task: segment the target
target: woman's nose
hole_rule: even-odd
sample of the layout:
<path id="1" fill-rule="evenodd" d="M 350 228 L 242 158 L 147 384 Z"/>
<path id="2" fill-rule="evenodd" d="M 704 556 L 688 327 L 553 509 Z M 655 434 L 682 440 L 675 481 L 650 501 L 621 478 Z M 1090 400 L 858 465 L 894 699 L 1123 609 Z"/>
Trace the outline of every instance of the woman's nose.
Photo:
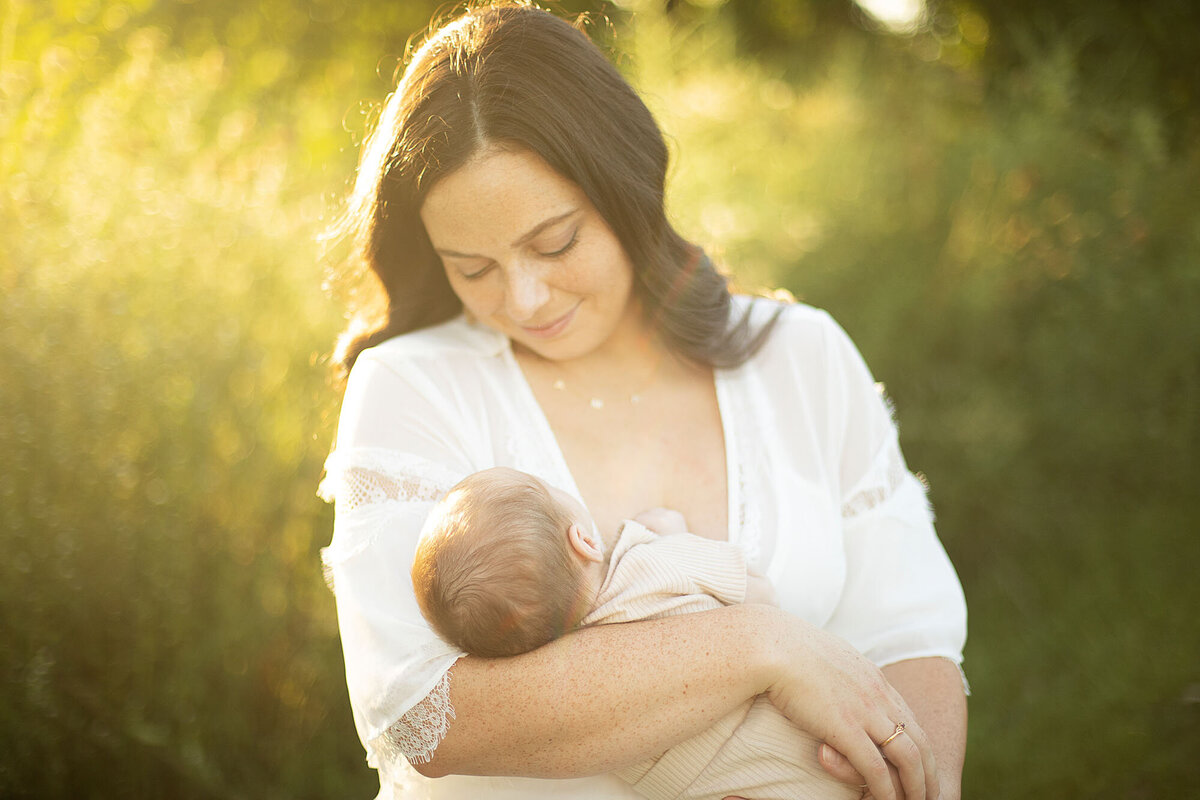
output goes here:
<path id="1" fill-rule="evenodd" d="M 530 320 L 549 299 L 550 291 L 538 267 L 518 264 L 510 268 L 507 275 L 506 298 L 506 312 L 512 320 L 519 322 Z"/>

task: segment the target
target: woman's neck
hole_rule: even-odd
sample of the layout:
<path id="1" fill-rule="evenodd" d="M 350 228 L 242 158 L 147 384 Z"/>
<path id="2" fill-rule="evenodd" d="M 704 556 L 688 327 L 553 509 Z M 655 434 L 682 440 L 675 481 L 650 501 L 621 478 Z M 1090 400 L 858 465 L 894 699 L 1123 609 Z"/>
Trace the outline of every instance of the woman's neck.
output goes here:
<path id="1" fill-rule="evenodd" d="M 603 344 L 584 355 L 564 360 L 547 359 L 518 343 L 514 343 L 514 352 L 524 368 L 549 385 L 586 397 L 601 398 L 613 394 L 614 390 L 635 392 L 674 372 L 682 366 L 656 332 L 647 323 L 640 309 L 632 304 L 623 322 Z"/>

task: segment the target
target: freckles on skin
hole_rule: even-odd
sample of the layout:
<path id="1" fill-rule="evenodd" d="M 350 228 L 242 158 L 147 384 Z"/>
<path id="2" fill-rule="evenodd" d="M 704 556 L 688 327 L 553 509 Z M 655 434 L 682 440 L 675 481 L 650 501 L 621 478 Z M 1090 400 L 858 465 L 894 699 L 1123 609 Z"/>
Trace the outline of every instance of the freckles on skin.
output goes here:
<path id="1" fill-rule="evenodd" d="M 443 263 L 449 282 L 467 310 L 481 322 L 549 360 L 563 360 L 585 355 L 608 343 L 616 332 L 641 324 L 632 308 L 633 267 L 616 236 L 579 187 L 558 174 L 536 155 L 524 150 L 508 151 L 491 148 L 441 180 L 430 191 L 419 214 Z"/>

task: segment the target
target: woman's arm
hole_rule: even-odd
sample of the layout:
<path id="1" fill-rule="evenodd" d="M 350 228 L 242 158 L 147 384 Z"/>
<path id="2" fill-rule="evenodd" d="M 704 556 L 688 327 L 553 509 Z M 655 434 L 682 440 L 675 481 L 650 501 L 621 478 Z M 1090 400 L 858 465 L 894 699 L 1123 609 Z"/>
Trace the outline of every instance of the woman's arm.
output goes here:
<path id="1" fill-rule="evenodd" d="M 636 623 L 600 626 L 579 631 L 533 652 L 505 660 L 463 659 L 454 667 L 450 693 L 456 716 L 430 762 L 416 767 L 429 777 L 457 774 L 521 775 L 535 777 L 574 777 L 605 772 L 658 753 L 704 729 L 748 699 L 764 692 L 795 722 L 843 751 L 880 800 L 895 798 L 886 764 L 874 744 L 897 718 L 912 719 L 912 713 L 875 667 L 842 641 L 769 606 L 732 606 L 712 611 Z M 925 797 L 925 758 L 930 755 L 919 727 L 912 725 L 913 741 L 925 747 L 896 754 L 908 799 Z"/>
<path id="2" fill-rule="evenodd" d="M 702 730 L 766 688 L 768 658 L 759 643 L 770 641 L 769 623 L 737 606 L 638 623 L 603 625 L 579 630 L 532 652 L 506 659 L 463 658 L 452 669 L 451 698 L 456 716 L 430 762 L 416 768 L 428 777 L 453 774 L 514 775 L 551 778 L 574 777 L 603 773 L 656 754 Z"/>
<path id="3" fill-rule="evenodd" d="M 960 672 L 954 663 L 944 658 L 924 658 L 904 661 L 883 667 L 882 672 L 888 680 L 904 697 L 925 731 L 936 759 L 941 789 L 941 800 L 958 800 L 961 794 L 961 778 L 965 754 L 967 727 L 967 703 Z"/>

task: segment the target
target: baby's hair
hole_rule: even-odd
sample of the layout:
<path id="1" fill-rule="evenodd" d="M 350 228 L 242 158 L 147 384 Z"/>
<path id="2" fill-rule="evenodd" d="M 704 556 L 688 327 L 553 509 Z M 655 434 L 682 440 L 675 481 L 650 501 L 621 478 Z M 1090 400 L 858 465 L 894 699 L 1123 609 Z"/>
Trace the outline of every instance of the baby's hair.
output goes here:
<path id="1" fill-rule="evenodd" d="M 506 469 L 474 473 L 455 486 L 434 510 L 418 544 L 412 568 L 412 581 L 420 610 L 440 636 L 470 654 L 485 657 L 509 656 L 527 652 L 548 643 L 576 627 L 588 609 L 583 567 L 568 543 L 567 530 L 575 520 L 539 481 L 524 473 Z"/>

